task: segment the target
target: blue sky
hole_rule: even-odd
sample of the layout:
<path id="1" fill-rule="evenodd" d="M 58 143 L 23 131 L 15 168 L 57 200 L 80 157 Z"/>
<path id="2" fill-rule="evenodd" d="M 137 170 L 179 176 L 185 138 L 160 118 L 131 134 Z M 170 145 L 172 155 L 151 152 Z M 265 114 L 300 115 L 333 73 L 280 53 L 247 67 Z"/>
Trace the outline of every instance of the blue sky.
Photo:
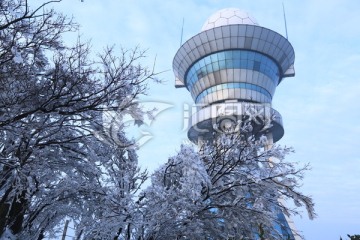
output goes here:
<path id="1" fill-rule="evenodd" d="M 156 120 L 143 127 L 141 131 L 149 133 L 153 137 L 141 147 L 139 153 L 141 166 L 152 171 L 178 150 L 181 143 L 187 140 L 184 128 L 184 105 L 192 102 L 190 95 L 185 89 L 175 89 L 172 68 L 172 60 L 180 44 L 182 22 L 184 17 L 183 41 L 185 41 L 199 32 L 206 19 L 215 12 L 223 8 L 234 7 L 242 9 L 252 14 L 260 25 L 271 29 L 285 35 L 282 7 L 282 1 L 285 5 L 289 39 L 295 50 L 295 61 L 296 77 L 285 79 L 278 87 L 273 100 L 273 107 L 281 113 L 284 121 L 285 135 L 279 144 L 295 147 L 296 153 L 289 156 L 289 160 L 305 163 L 311 162 L 312 170 L 306 174 L 302 191 L 314 197 L 318 218 L 312 221 L 308 220 L 304 210 L 304 218 L 295 218 L 295 224 L 308 240 L 338 240 L 341 235 L 344 239 L 347 234 L 360 234 L 360 159 L 359 153 L 360 123 L 360 1 L 356 0 L 217 0 L 161 0 L 86 0 L 82 1 L 65 0 L 61 3 L 54 5 L 56 9 L 73 16 L 81 26 L 80 33 L 84 39 L 92 39 L 93 52 L 100 51 L 106 45 L 113 45 L 131 48 L 137 45 L 148 50 L 144 64 L 152 66 L 156 57 L 156 71 L 163 72 L 160 76 L 164 84 L 151 84 L 147 95 L 142 101 L 158 102 L 159 109 L 165 109 L 156 116 Z M 31 0 L 33 5 L 41 1 Z"/>

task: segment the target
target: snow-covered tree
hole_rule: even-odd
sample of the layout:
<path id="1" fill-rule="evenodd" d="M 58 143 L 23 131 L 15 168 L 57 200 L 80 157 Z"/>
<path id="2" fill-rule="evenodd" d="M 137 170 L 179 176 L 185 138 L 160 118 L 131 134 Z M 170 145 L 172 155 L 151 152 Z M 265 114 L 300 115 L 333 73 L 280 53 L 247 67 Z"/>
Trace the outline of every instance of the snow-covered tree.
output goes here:
<path id="1" fill-rule="evenodd" d="M 347 234 L 347 235 L 350 239 L 351 240 L 359 240 L 360 239 L 360 235 L 351 235 Z M 339 239 L 342 240 L 342 238 Z"/>
<path id="2" fill-rule="evenodd" d="M 213 142 L 205 143 L 201 148 L 199 153 L 190 146 L 183 145 L 177 155 L 170 158 L 166 164 L 156 171 L 152 177 L 152 185 L 143 192 L 144 215 L 148 220 L 145 233 L 145 239 L 254 239 L 261 225 L 262 235 L 270 239 L 288 239 L 276 231 L 275 224 L 282 224 L 277 217 L 277 211 L 281 211 L 288 215 L 299 214 L 297 207 L 305 206 L 310 219 L 314 217 L 313 203 L 311 198 L 301 193 L 298 188 L 304 172 L 309 166 L 298 167 L 295 163 L 285 161 L 285 156 L 293 151 L 291 148 L 275 145 L 270 148 L 266 146 L 266 137 L 255 138 L 252 132 L 251 121 L 247 121 L 237 132 L 224 133 L 214 138 Z M 290 208 L 284 205 L 280 199 L 287 201 L 292 200 L 295 204 L 296 208 Z"/>
<path id="3" fill-rule="evenodd" d="M 49 8 L 49 4 L 57 1 L 50 1 L 34 9 L 29 6 L 27 0 L 2 0 L 0 4 L 0 191 L 0 237 L 4 234 L 14 234 L 20 239 L 41 239 L 47 234 L 56 234 L 54 227 L 69 217 L 78 225 L 79 236 L 90 236 L 97 237 L 100 227 L 104 236 L 120 236 L 128 226 L 132 197 L 147 176 L 137 169 L 137 157 L 133 149 L 129 148 L 133 143 L 125 138 L 121 117 L 124 113 L 129 113 L 141 122 L 145 113 L 136 101 L 139 95 L 146 91 L 146 81 L 154 78 L 154 73 L 139 63 L 145 53 L 137 48 L 133 50 L 122 50 L 115 54 L 115 48 L 107 48 L 96 59 L 90 58 L 89 45 L 79 42 L 74 46 L 66 46 L 61 38 L 62 34 L 76 30 L 77 26 L 73 21 Z M 105 113 L 111 110 L 120 116 L 109 125 Z"/>
<path id="4" fill-rule="evenodd" d="M 140 224 L 137 212 L 138 210 L 135 200 L 137 199 L 136 195 L 142 184 L 147 178 L 147 171 L 141 172 L 137 165 L 137 156 L 134 148 L 125 148 L 115 143 L 111 144 L 112 139 L 107 139 L 105 143 L 104 141 L 98 143 L 94 141 L 90 141 L 88 146 L 92 148 L 88 154 L 102 164 L 102 170 L 101 175 L 96 175 L 96 179 L 87 180 L 84 184 L 89 184 L 93 192 L 89 192 L 89 199 L 80 203 L 78 211 L 82 212 L 81 217 L 77 222 L 77 239 L 130 239 L 133 233 L 134 229 L 138 229 Z M 131 144 L 131 142 L 123 138 L 124 142 Z M 95 190 L 93 186 L 99 186 Z"/>
<path id="5" fill-rule="evenodd" d="M 0 237 L 12 239 L 42 239 L 46 236 L 56 236 L 57 226 L 67 219 L 72 219 L 75 226 L 77 239 L 240 239 L 252 236 L 259 225 L 273 240 L 278 238 L 274 225 L 276 208 L 290 215 L 298 212 L 283 205 L 279 199 L 293 200 L 296 206 L 305 206 L 311 219 L 314 213 L 312 200 L 297 189 L 306 166 L 299 168 L 292 163 L 285 162 L 284 157 L 293 149 L 276 146 L 265 150 L 263 138 L 254 138 L 247 124 L 242 126 L 240 133 L 224 134 L 215 138 L 214 142 L 203 145 L 199 153 L 190 146 L 182 146 L 180 152 L 153 174 L 151 186 L 138 193 L 148 174 L 139 170 L 133 142 L 126 138 L 122 121 L 124 114 L 130 114 L 140 124 L 146 114 L 137 102 L 138 96 L 146 91 L 146 81 L 154 78 L 154 73 L 138 63 L 145 54 L 138 49 L 121 51 L 117 55 L 114 48 L 107 48 L 95 59 L 90 57 L 89 45 L 79 42 L 73 47 L 65 45 L 61 39 L 62 34 L 76 30 L 77 26 L 71 20 L 49 8 L 50 1 L 32 10 L 26 0 L 2 0 L 0 4 L 0 228 Z"/>

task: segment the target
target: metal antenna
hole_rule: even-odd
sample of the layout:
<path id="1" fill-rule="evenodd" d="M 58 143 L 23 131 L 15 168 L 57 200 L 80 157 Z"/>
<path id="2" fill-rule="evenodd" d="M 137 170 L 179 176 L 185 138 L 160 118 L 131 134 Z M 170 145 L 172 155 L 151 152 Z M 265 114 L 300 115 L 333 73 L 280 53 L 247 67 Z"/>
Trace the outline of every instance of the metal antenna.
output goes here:
<path id="1" fill-rule="evenodd" d="M 283 11 L 284 21 L 285 25 L 286 37 L 288 39 L 287 22 L 286 21 L 285 9 L 284 4 L 282 1 Z"/>
<path id="2" fill-rule="evenodd" d="M 181 33 L 180 46 L 181 48 L 183 36 L 184 20 L 184 17 L 182 23 Z"/>

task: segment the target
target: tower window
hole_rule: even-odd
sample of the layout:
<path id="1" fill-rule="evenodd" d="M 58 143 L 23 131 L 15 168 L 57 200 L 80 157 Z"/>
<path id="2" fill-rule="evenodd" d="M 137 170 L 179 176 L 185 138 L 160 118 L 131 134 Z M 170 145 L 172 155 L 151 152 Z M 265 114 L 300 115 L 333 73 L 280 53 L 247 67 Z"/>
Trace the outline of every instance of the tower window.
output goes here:
<path id="1" fill-rule="evenodd" d="M 254 61 L 254 63 L 253 70 L 258 71 L 260 71 L 260 68 L 261 62 L 257 61 Z"/>

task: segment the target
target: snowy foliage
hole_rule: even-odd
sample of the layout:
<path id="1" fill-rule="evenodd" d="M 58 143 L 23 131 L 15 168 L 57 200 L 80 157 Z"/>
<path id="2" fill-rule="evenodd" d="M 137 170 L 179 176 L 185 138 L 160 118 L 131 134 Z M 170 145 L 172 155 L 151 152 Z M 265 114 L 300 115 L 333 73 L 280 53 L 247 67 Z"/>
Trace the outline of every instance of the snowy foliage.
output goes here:
<path id="1" fill-rule="evenodd" d="M 312 200 L 297 190 L 307 166 L 299 168 L 293 163 L 286 162 L 284 158 L 293 149 L 276 146 L 266 148 L 266 137 L 254 138 L 251 120 L 242 124 L 240 131 L 232 131 L 216 137 L 214 141 L 203 145 L 199 153 L 190 146 L 183 145 L 179 152 L 153 174 L 151 185 L 145 189 L 140 189 L 148 174 L 138 168 L 136 151 L 131 140 L 127 139 L 122 119 L 125 114 L 132 116 L 140 124 L 150 112 L 143 111 L 137 101 L 138 95 L 145 93 L 147 80 L 154 78 L 154 73 L 138 63 L 145 54 L 138 49 L 121 51 L 116 55 L 114 48 L 108 48 L 96 59 L 89 59 L 90 47 L 80 41 L 74 46 L 67 46 L 60 40 L 63 33 L 75 30 L 77 26 L 71 20 L 47 8 L 48 2 L 32 11 L 25 0 L 0 1 L 0 129 L 0 239 L 40 239 L 59 236 L 59 230 L 69 218 L 75 228 L 76 239 L 135 239 L 139 240 L 172 239 L 232 239 L 251 238 L 260 223 L 270 239 L 279 239 L 274 227 L 274 207 L 290 215 L 298 213 L 296 209 L 288 209 L 278 199 L 293 200 L 296 206 L 305 206 L 311 219 L 314 215 Z M 107 111 L 116 111 L 116 118 L 107 117 Z"/>
<path id="2" fill-rule="evenodd" d="M 248 130 L 248 124 L 244 124 L 239 134 L 223 134 L 215 138 L 214 142 L 204 144 L 198 154 L 192 147 L 182 146 L 178 154 L 170 159 L 166 164 L 156 171 L 152 177 L 152 185 L 142 193 L 145 199 L 141 201 L 147 211 L 143 211 L 147 219 L 152 219 L 146 227 L 144 239 L 255 239 L 254 232 L 261 225 L 269 239 L 284 239 L 274 228 L 274 222 L 278 221 L 275 209 L 281 210 L 288 215 L 298 214 L 297 209 L 290 209 L 282 204 L 278 199 L 291 200 L 299 207 L 304 206 L 308 210 L 310 219 L 314 217 L 313 203 L 310 197 L 303 195 L 298 189 L 303 173 L 308 167 L 297 168 L 295 164 L 284 161 L 284 157 L 294 150 L 277 146 L 265 150 L 266 137 L 255 138 Z M 269 162 L 270 157 L 276 161 Z"/>
<path id="3" fill-rule="evenodd" d="M 48 9 L 50 1 L 32 10 L 26 0 L 6 1 L 0 1 L 0 181 L 0 238 L 13 234 L 19 239 L 41 239 L 45 236 L 56 235 L 57 227 L 66 219 L 71 219 L 76 226 L 78 236 L 107 239 L 121 234 L 120 228 L 128 223 L 133 201 L 133 196 L 146 178 L 146 174 L 137 168 L 137 157 L 135 151 L 121 146 L 104 134 L 103 123 L 104 112 L 110 109 L 125 113 L 130 112 L 138 117 L 145 113 L 136 102 L 139 95 L 145 92 L 147 80 L 154 78 L 154 74 L 138 63 L 145 54 L 138 49 L 121 51 L 115 55 L 115 48 L 106 48 L 97 59 L 90 59 L 89 45 L 79 42 L 74 46 L 66 46 L 61 39 L 61 34 L 76 30 L 77 26 L 68 18 Z M 132 144 L 124 134 L 119 121 L 116 136 L 124 143 Z"/>

